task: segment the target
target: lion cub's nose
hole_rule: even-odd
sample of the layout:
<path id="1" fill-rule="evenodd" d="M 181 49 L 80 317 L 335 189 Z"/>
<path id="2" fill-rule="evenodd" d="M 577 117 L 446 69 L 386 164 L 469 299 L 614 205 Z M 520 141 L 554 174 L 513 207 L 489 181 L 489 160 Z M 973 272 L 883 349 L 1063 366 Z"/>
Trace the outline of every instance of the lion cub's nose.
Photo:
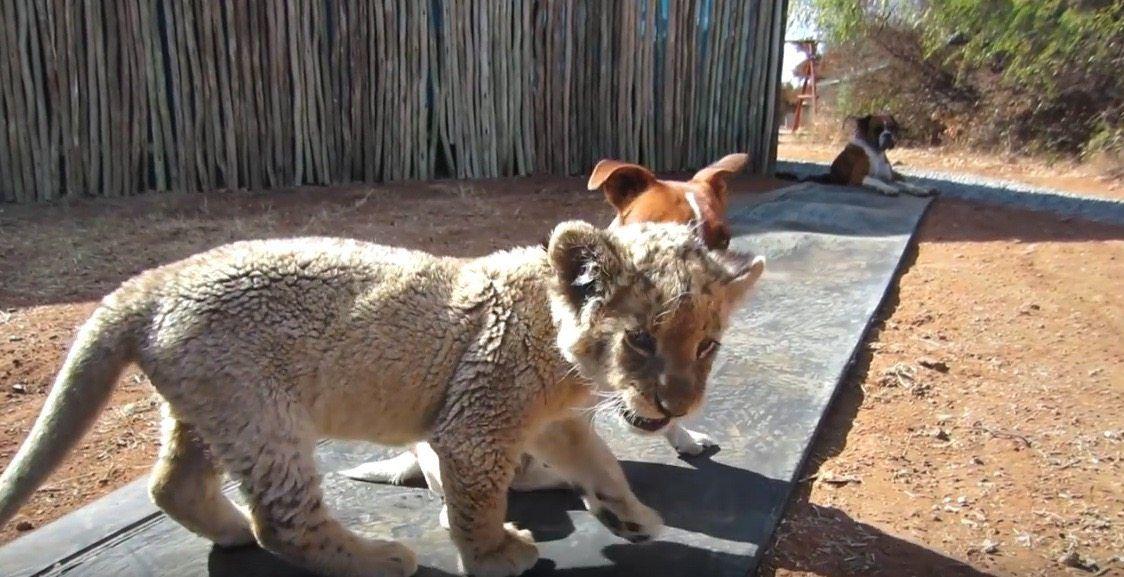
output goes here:
<path id="1" fill-rule="evenodd" d="M 686 415 L 693 404 L 695 395 L 692 378 L 678 375 L 669 375 L 662 379 L 654 396 L 657 407 L 665 416 L 674 418 Z"/>

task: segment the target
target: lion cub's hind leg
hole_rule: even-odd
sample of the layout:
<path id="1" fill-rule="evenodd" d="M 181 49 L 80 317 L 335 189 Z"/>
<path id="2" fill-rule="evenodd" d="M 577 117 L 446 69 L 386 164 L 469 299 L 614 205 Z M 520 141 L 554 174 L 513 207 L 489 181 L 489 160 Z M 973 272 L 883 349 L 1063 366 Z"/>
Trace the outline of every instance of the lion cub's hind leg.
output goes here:
<path id="1" fill-rule="evenodd" d="M 220 471 L 215 467 L 203 444 L 190 426 L 171 417 L 165 404 L 161 450 L 150 480 L 149 489 L 153 501 L 172 518 L 190 530 L 221 546 L 230 547 L 254 543 L 255 539 L 246 515 L 221 493 Z"/>
<path id="2" fill-rule="evenodd" d="M 395 541 L 367 539 L 355 535 L 332 517 L 325 504 L 314 459 L 314 436 L 301 434 L 305 423 L 298 409 L 288 414 L 284 407 L 263 406 L 261 412 L 250 414 L 240 413 L 238 426 L 216 426 L 221 431 L 241 430 L 237 438 L 228 438 L 211 445 L 213 453 L 240 483 L 250 505 L 252 530 L 259 544 L 264 548 L 295 564 L 329 577 L 407 577 L 417 571 L 416 556 L 409 548 Z M 215 439 L 199 424 L 205 440 Z"/>

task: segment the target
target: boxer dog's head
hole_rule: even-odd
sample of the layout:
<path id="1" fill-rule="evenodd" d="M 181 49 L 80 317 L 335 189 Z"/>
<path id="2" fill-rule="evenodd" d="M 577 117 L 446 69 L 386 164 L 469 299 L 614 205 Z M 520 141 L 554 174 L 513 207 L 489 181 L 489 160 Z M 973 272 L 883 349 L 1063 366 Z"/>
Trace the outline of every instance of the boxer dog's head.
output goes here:
<path id="1" fill-rule="evenodd" d="M 854 136 L 862 139 L 873 148 L 880 151 L 885 151 L 894 148 L 899 130 L 899 125 L 892 115 L 887 113 L 880 113 L 850 119 L 854 125 Z"/>

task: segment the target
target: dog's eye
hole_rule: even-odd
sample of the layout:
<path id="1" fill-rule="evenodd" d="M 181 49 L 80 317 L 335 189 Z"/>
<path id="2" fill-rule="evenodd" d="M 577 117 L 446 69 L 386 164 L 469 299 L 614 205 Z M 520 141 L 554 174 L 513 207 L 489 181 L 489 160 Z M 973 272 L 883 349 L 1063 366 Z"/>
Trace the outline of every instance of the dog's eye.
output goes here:
<path id="1" fill-rule="evenodd" d="M 642 330 L 628 331 L 625 336 L 625 342 L 635 351 L 645 356 L 650 356 L 655 353 L 656 345 L 655 338 L 649 332 Z"/>
<path id="2" fill-rule="evenodd" d="M 702 359 L 714 353 L 720 345 L 718 341 L 709 338 L 705 338 L 699 343 L 697 351 L 697 358 Z"/>

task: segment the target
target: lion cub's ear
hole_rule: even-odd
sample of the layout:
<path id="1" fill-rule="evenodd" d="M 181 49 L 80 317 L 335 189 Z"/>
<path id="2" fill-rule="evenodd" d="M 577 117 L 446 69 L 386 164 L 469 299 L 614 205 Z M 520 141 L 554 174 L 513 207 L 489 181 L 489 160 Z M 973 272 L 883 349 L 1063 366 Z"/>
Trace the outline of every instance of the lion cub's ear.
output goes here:
<path id="1" fill-rule="evenodd" d="M 728 300 L 732 303 L 736 303 L 745 297 L 763 273 L 766 261 L 764 257 L 732 253 L 726 253 L 725 258 L 727 259 L 726 266 L 730 276 L 726 283 Z"/>
<path id="2" fill-rule="evenodd" d="M 606 299 L 611 288 L 610 280 L 621 271 L 621 260 L 616 247 L 605 232 L 583 221 L 569 221 L 557 225 L 551 235 L 547 250 L 550 263 L 557 276 L 558 288 L 575 312 L 581 311 L 586 305 Z"/>

